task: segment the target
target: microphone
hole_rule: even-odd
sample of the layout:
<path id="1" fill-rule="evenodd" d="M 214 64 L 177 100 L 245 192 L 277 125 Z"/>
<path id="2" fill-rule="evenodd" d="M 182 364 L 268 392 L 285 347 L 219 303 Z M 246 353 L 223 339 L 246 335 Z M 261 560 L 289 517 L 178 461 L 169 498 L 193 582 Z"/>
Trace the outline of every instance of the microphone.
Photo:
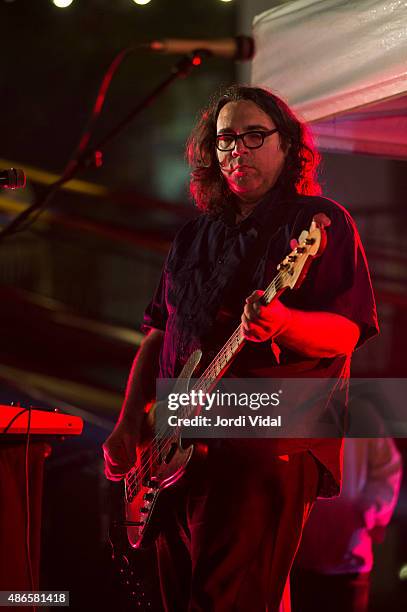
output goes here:
<path id="1" fill-rule="evenodd" d="M 206 51 L 211 55 L 239 61 L 248 61 L 254 56 L 255 50 L 254 38 L 242 35 L 231 38 L 215 39 L 165 39 L 158 41 L 154 41 L 141 45 L 151 51 L 160 52 L 167 54 L 188 54 L 197 51 Z"/>
<path id="2" fill-rule="evenodd" d="M 0 170 L 0 188 L 15 189 L 24 188 L 26 184 L 26 177 L 24 172 L 22 169 L 18 169 L 10 168 L 12 169 Z"/>

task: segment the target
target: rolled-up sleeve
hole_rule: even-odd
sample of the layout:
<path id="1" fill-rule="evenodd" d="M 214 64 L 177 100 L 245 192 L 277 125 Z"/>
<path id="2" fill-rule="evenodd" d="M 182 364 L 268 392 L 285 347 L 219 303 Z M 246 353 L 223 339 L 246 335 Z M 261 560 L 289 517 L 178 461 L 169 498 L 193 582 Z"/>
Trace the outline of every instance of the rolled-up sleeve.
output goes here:
<path id="1" fill-rule="evenodd" d="M 153 296 L 144 313 L 143 320 L 141 327 L 141 332 L 146 333 L 153 328 L 165 331 L 168 314 L 165 295 L 166 295 L 165 286 L 165 266 L 161 272 L 161 276 L 158 284 Z"/>
<path id="2" fill-rule="evenodd" d="M 327 229 L 327 244 L 324 252 L 311 266 L 308 274 L 302 286 L 289 297 L 292 307 L 306 310 L 323 311 L 330 312 L 341 315 L 355 322 L 360 327 L 360 336 L 357 346 L 361 346 L 364 342 L 378 333 L 378 323 L 374 295 L 365 254 L 356 226 L 351 217 L 343 208 L 339 207 L 326 211 L 331 220 L 331 224 Z M 297 220 L 296 226 L 304 228 L 311 218 Z"/>

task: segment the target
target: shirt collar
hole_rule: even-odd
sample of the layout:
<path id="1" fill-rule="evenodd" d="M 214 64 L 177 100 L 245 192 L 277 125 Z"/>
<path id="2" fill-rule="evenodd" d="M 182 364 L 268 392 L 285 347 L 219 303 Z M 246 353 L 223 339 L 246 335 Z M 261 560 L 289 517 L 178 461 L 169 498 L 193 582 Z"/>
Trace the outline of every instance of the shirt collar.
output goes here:
<path id="1" fill-rule="evenodd" d="M 281 196 L 282 190 L 280 186 L 275 186 L 260 200 L 252 212 L 238 224 L 235 223 L 235 212 L 231 206 L 221 214 L 221 220 L 228 226 L 241 230 L 246 230 L 252 227 L 260 228 L 264 223 L 266 218 L 272 213 L 273 209 L 281 203 Z"/>

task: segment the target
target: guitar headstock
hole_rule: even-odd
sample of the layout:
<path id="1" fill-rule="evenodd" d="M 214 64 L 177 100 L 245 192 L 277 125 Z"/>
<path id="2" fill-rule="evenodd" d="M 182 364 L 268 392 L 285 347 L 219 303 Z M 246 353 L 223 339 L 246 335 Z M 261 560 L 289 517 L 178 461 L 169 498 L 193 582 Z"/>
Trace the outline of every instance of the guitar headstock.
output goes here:
<path id="1" fill-rule="evenodd" d="M 327 240 L 325 228 L 331 224 L 330 219 L 323 213 L 319 213 L 314 216 L 309 229 L 301 232 L 297 244 L 293 249 L 278 266 L 281 276 L 281 286 L 288 287 L 292 289 L 299 287 L 305 277 L 309 266 L 313 258 L 319 257 L 325 249 Z"/>

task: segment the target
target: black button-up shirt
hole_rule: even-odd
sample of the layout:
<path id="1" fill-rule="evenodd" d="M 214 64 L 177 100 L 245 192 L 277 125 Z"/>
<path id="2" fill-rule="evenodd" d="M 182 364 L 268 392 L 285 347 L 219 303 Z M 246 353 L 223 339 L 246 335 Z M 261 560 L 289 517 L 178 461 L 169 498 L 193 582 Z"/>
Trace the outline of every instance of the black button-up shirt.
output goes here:
<path id="1" fill-rule="evenodd" d="M 290 240 L 299 237 L 302 230 L 308 229 L 315 214 L 322 212 L 331 219 L 331 225 L 327 229 L 327 246 L 322 256 L 313 262 L 305 280 L 299 289 L 286 291 L 280 298 L 286 306 L 307 311 L 324 311 L 343 315 L 358 324 L 361 331 L 359 345 L 378 331 L 374 299 L 365 256 L 354 222 L 347 211 L 336 203 L 325 198 L 312 196 L 296 196 L 285 200 L 278 189 L 274 189 L 261 201 L 247 218 L 236 225 L 234 211 L 214 217 L 202 215 L 185 225 L 177 235 L 168 254 L 157 290 L 145 313 L 143 329 L 157 328 L 165 332 L 160 358 L 160 377 L 169 378 L 176 377 L 192 352 L 201 347 L 209 361 L 239 324 L 246 297 L 255 289 L 264 289 L 275 276 L 278 263 L 291 251 Z M 278 364 L 269 342 L 247 344 L 232 366 L 231 373 L 238 376 L 251 377 L 285 376 L 294 377 L 308 373 L 312 376 L 341 378 L 348 375 L 350 359 L 346 356 L 311 359 L 282 346 Z M 332 463 L 328 467 L 338 481 L 337 469 Z M 321 460 L 326 465 L 330 460 Z"/>
<path id="2" fill-rule="evenodd" d="M 328 242 L 324 254 L 313 263 L 305 281 L 299 290 L 287 291 L 280 297 L 283 303 L 296 309 L 333 312 L 351 319 L 361 327 L 359 345 L 378 330 L 374 300 L 364 252 L 353 220 L 344 208 L 326 198 L 305 196 L 299 196 L 291 200 L 280 200 L 278 192 L 272 192 L 256 208 L 248 218 L 235 226 L 233 212 L 212 218 L 204 214 L 186 224 L 176 236 L 166 261 L 157 290 L 145 313 L 143 329 L 156 328 L 166 332 L 160 359 L 160 377 L 170 378 L 178 375 L 181 368 L 194 349 L 199 348 L 209 351 L 214 350 L 226 340 L 231 329 L 238 326 L 246 297 L 256 289 L 264 289 L 276 275 L 278 263 L 290 252 L 290 239 L 299 237 L 302 230 L 308 229 L 314 215 L 323 211 L 333 223 L 327 228 Z M 265 373 L 265 368 L 276 364 L 268 343 L 250 344 L 248 348 L 251 357 Z M 305 361 L 301 357 L 283 349 L 281 356 L 281 365 Z M 249 361 L 242 353 L 238 360 Z M 254 363 L 246 376 L 255 370 Z M 313 360 L 311 368 L 317 367 Z"/>

